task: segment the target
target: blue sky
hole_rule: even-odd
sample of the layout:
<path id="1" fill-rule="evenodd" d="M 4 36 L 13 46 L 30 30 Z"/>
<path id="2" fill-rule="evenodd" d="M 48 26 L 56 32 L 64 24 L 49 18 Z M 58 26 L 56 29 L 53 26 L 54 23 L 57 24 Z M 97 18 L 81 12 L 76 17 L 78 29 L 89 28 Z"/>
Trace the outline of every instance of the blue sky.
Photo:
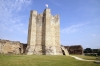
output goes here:
<path id="1" fill-rule="evenodd" d="M 36 10 L 39 12 L 37 13 L 42 13 L 46 7 L 45 4 L 48 4 L 50 9 L 51 9 L 51 13 L 54 15 L 59 14 L 60 16 L 60 28 L 61 44 L 66 46 L 75 45 L 82 45 L 84 49 L 85 48 L 89 47 L 92 48 L 100 48 L 100 0 L 0 0 L 0 39 L 6 39 L 14 41 L 19 41 L 23 43 L 27 43 L 28 24 L 29 22 L 30 10 Z"/>

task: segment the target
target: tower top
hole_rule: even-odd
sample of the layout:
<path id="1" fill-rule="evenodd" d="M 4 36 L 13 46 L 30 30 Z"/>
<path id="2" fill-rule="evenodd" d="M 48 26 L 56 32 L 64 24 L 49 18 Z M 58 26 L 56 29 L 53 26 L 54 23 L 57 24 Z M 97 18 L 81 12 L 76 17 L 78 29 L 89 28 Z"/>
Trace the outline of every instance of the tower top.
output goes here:
<path id="1" fill-rule="evenodd" d="M 46 8 L 43 13 L 51 13 L 51 10 L 48 8 Z"/>

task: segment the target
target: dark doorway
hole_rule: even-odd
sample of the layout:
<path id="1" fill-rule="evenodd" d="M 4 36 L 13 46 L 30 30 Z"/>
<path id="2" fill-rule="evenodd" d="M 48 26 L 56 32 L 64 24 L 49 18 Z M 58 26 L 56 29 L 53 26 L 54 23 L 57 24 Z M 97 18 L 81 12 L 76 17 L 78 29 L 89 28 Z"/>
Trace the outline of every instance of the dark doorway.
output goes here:
<path id="1" fill-rule="evenodd" d="M 21 55 L 21 48 L 19 48 L 19 51 Z"/>

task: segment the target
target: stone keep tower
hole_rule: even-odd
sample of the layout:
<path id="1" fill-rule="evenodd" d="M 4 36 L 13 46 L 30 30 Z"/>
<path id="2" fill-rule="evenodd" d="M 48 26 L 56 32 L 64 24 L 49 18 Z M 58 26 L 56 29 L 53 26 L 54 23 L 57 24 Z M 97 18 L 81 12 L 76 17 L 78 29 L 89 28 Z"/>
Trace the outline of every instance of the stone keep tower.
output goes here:
<path id="1" fill-rule="evenodd" d="M 49 8 L 48 8 L 44 10 L 43 14 L 38 14 L 37 11 L 31 11 L 30 15 L 28 31 L 28 43 L 27 41 L 28 45 L 26 50 L 26 54 L 29 55 L 35 54 L 38 55 L 63 55 L 62 52 L 60 44 L 60 24 L 59 15 L 52 16 Z"/>

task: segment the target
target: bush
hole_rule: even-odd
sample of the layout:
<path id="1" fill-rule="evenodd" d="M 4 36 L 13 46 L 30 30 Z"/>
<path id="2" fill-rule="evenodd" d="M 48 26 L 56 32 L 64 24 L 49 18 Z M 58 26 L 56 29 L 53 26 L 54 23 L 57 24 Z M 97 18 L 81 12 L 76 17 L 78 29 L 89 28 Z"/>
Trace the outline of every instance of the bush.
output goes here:
<path id="1" fill-rule="evenodd" d="M 100 55 L 100 49 L 97 54 L 99 57 Z"/>
<path id="2" fill-rule="evenodd" d="M 89 56 L 97 56 L 97 53 L 87 53 L 84 55 Z"/>

